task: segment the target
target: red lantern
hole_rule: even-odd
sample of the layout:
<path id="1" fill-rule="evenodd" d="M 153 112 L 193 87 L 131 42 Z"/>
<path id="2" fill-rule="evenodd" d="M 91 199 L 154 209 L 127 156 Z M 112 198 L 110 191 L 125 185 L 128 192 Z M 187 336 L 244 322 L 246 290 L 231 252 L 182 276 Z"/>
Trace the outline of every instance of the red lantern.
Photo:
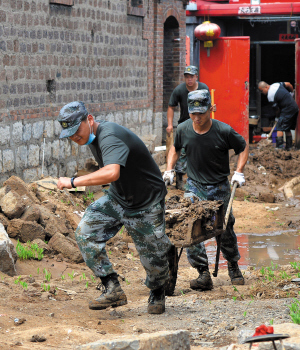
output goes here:
<path id="1" fill-rule="evenodd" d="M 194 34 L 197 39 L 204 41 L 204 47 L 212 47 L 213 45 L 213 40 L 217 39 L 220 35 L 221 31 L 220 27 L 216 24 L 209 21 L 206 21 L 196 27 L 194 31 Z"/>

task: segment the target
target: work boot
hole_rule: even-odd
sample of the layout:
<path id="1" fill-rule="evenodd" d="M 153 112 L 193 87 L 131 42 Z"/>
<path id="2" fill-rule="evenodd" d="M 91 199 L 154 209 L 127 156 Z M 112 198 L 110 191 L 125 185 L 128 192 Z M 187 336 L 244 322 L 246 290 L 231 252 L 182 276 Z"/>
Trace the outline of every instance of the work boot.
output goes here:
<path id="1" fill-rule="evenodd" d="M 89 306 L 90 309 L 97 310 L 105 309 L 111 306 L 115 307 L 127 304 L 127 298 L 119 283 L 117 274 L 113 273 L 105 277 L 100 277 L 103 285 L 103 292 L 97 299 L 90 301 Z"/>
<path id="2" fill-rule="evenodd" d="M 184 190 L 183 174 L 176 172 L 176 188 L 180 190 Z"/>
<path id="3" fill-rule="evenodd" d="M 228 266 L 228 273 L 231 280 L 231 283 L 234 285 L 244 285 L 245 283 L 244 278 L 240 270 L 237 262 L 229 262 L 229 260 L 227 264 Z"/>
<path id="4" fill-rule="evenodd" d="M 209 290 L 213 289 L 213 284 L 210 273 L 208 267 L 204 267 L 202 268 L 198 268 L 199 275 L 198 278 L 190 281 L 190 287 L 193 289 L 205 291 L 203 290 Z"/>
<path id="5" fill-rule="evenodd" d="M 164 286 L 154 290 L 150 290 L 150 293 L 148 301 L 148 313 L 151 314 L 161 314 L 165 312 L 165 293 Z"/>
<path id="6" fill-rule="evenodd" d="M 289 151 L 292 147 L 293 143 L 292 136 L 286 136 L 286 150 Z"/>
<path id="7" fill-rule="evenodd" d="M 283 137 L 276 137 L 276 148 L 279 149 L 283 149 L 284 146 Z"/>

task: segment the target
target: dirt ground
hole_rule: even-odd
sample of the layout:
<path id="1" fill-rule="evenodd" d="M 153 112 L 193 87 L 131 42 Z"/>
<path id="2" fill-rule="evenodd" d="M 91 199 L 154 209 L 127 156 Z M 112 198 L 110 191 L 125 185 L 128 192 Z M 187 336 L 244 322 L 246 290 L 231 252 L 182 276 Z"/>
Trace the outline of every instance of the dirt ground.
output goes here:
<path id="1" fill-rule="evenodd" d="M 0 349 L 8 349 L 17 347 L 21 349 L 72 349 L 78 345 L 102 339 L 110 339 L 125 334 L 135 334 L 182 328 L 193 330 L 190 325 L 178 322 L 188 316 L 182 315 L 181 297 L 184 293 L 191 298 L 192 302 L 211 300 L 219 301 L 234 297 L 241 301 L 248 300 L 258 295 L 267 302 L 273 298 L 287 298 L 287 293 L 282 291 L 282 278 L 271 284 L 265 281 L 265 276 L 257 269 L 249 268 L 245 270 L 246 285 L 239 288 L 241 292 L 237 295 L 229 282 L 227 271 L 222 268 L 214 282 L 214 290 L 203 293 L 189 289 L 189 280 L 197 277 L 197 271 L 191 268 L 184 252 L 179 263 L 179 275 L 174 296 L 167 299 L 167 312 L 162 315 L 147 315 L 148 290 L 143 283 L 145 275 L 133 243 L 123 239 L 123 232 L 119 232 L 107 247 L 108 255 L 120 277 L 122 287 L 127 294 L 128 304 L 119 308 L 99 311 L 88 310 L 88 301 L 97 297 L 101 292 L 95 288 L 99 283 L 84 263 L 77 264 L 71 263 L 57 255 L 45 255 L 42 260 L 18 260 L 16 264 L 17 276 L 12 278 L 0 272 Z M 289 239 L 289 231 L 293 229 L 300 233 L 299 199 L 295 198 L 291 201 L 286 201 L 280 189 L 285 182 L 300 173 L 299 160 L 300 152 L 295 150 L 288 152 L 277 152 L 272 145 L 258 143 L 251 146 L 249 161 L 245 169 L 246 186 L 237 190 L 233 205 L 233 209 L 236 220 L 235 227 L 236 233 L 252 233 L 261 234 L 280 230 L 287 231 L 286 239 Z M 53 195 L 52 191 L 44 190 L 43 200 L 47 199 L 66 211 L 71 212 L 75 211 L 71 203 L 62 202 L 60 198 L 66 194 Z M 219 339 L 214 348 L 224 346 L 236 340 L 232 336 Z M 287 272 L 285 283 L 297 275 L 290 265 L 282 268 Z M 183 192 L 176 190 L 174 186 L 168 186 L 168 198 L 175 195 L 183 196 Z M 76 209 L 86 205 L 89 200 L 81 201 L 82 194 L 77 193 L 75 199 L 81 203 Z M 230 159 L 232 174 L 235 168 L 237 157 L 233 154 Z M 289 297 L 297 296 L 297 292 L 289 292 Z M 74 220 L 79 221 L 78 215 L 74 214 Z M 27 282 L 27 288 L 19 282 Z M 193 345 L 192 349 L 201 349 Z"/>

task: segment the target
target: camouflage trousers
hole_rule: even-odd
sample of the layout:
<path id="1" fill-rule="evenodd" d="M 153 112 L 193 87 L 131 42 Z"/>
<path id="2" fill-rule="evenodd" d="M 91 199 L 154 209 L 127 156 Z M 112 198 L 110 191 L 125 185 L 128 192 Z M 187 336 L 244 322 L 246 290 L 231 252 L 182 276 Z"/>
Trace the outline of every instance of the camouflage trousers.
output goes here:
<path id="1" fill-rule="evenodd" d="M 202 185 L 198 182 L 192 180 L 188 177 L 186 188 L 185 197 L 190 197 L 195 196 L 202 200 L 222 200 L 224 204 L 224 213 L 226 213 L 231 194 L 230 184 L 227 179 L 224 181 L 215 185 Z M 226 231 L 221 235 L 221 244 L 220 248 L 225 259 L 231 262 L 236 262 L 240 259 L 240 255 L 238 249 L 237 239 L 233 228 L 235 220 L 231 210 Z M 187 259 L 194 268 L 208 267 L 208 259 L 205 248 L 204 241 L 191 247 L 187 248 Z"/>
<path id="2" fill-rule="evenodd" d="M 115 272 L 108 258 L 105 247 L 108 240 L 116 235 L 123 225 L 124 225 L 134 242 L 147 276 L 145 283 L 148 288 L 155 289 L 163 285 L 168 278 L 169 272 L 167 254 L 171 246 L 171 242 L 165 233 L 165 207 L 164 200 L 148 208 L 148 209 L 135 212 L 128 212 L 108 194 L 93 202 L 87 209 L 75 233 L 77 242 L 83 257 L 87 265 L 94 273 L 97 277 L 104 277 Z"/>
<path id="3" fill-rule="evenodd" d="M 182 147 L 180 156 L 175 166 L 175 172 L 178 173 L 182 174 L 182 175 L 186 173 L 187 163 L 186 153 L 184 147 L 183 149 Z"/>

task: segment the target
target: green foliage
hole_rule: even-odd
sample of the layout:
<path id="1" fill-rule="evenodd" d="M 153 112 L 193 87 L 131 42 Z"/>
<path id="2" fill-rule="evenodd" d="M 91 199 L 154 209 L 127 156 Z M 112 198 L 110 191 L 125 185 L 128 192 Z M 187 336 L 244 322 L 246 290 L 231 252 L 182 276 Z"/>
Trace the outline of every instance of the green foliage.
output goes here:
<path id="1" fill-rule="evenodd" d="M 65 278 L 65 275 L 61 275 L 62 282 Z"/>
<path id="2" fill-rule="evenodd" d="M 123 225 L 119 232 L 120 235 L 122 235 L 124 231 L 125 227 Z"/>
<path id="3" fill-rule="evenodd" d="M 44 268 L 43 272 L 44 274 L 45 279 L 49 282 L 51 278 L 51 273 L 49 272 Z"/>
<path id="4" fill-rule="evenodd" d="M 298 324 L 300 324 L 300 301 L 299 301 L 295 298 L 294 297 L 294 302 L 289 306 L 291 319 L 292 319 L 293 323 Z"/>
<path id="5" fill-rule="evenodd" d="M 296 270 L 300 270 L 300 262 L 290 262 L 290 265 Z"/>
<path id="6" fill-rule="evenodd" d="M 28 286 L 28 285 L 25 281 L 21 281 L 20 278 L 20 276 L 15 280 L 14 281 L 15 284 L 20 284 L 26 291 Z"/>
<path id="7" fill-rule="evenodd" d="M 287 271 L 281 271 L 279 274 L 282 279 L 289 279 L 292 277 L 285 272 Z"/>
<path id="8" fill-rule="evenodd" d="M 88 190 L 87 194 L 85 195 L 87 196 L 83 195 L 83 198 L 84 202 L 87 202 L 89 199 L 92 203 L 94 200 L 94 193 Z"/>
<path id="9" fill-rule="evenodd" d="M 72 273 L 68 273 L 69 278 L 70 276 L 71 281 L 73 281 L 74 277 L 74 271 L 73 269 Z"/>
<path id="10" fill-rule="evenodd" d="M 87 280 L 85 286 L 87 290 L 88 287 L 88 282 Z"/>
<path id="11" fill-rule="evenodd" d="M 270 325 L 273 325 L 274 324 L 274 320 L 272 318 L 270 321 Z"/>
<path id="12" fill-rule="evenodd" d="M 232 297 L 234 302 L 235 300 L 236 302 L 237 297 L 235 296 Z"/>
<path id="13" fill-rule="evenodd" d="M 45 283 L 42 283 L 41 286 L 44 291 L 47 292 L 49 291 L 51 287 L 50 284 L 46 285 Z"/>
<path id="14" fill-rule="evenodd" d="M 126 278 L 125 281 L 128 286 L 130 283 Z"/>
<path id="15" fill-rule="evenodd" d="M 18 255 L 18 257 L 22 260 L 33 259 L 42 260 L 44 256 L 43 253 L 43 249 L 38 247 L 39 246 L 35 243 L 30 243 L 30 241 L 28 241 L 26 246 L 21 244 L 18 239 L 18 241 L 16 247 L 16 251 Z"/>
<path id="16" fill-rule="evenodd" d="M 95 282 L 96 280 L 94 276 L 92 274 L 91 276 L 92 282 Z"/>

